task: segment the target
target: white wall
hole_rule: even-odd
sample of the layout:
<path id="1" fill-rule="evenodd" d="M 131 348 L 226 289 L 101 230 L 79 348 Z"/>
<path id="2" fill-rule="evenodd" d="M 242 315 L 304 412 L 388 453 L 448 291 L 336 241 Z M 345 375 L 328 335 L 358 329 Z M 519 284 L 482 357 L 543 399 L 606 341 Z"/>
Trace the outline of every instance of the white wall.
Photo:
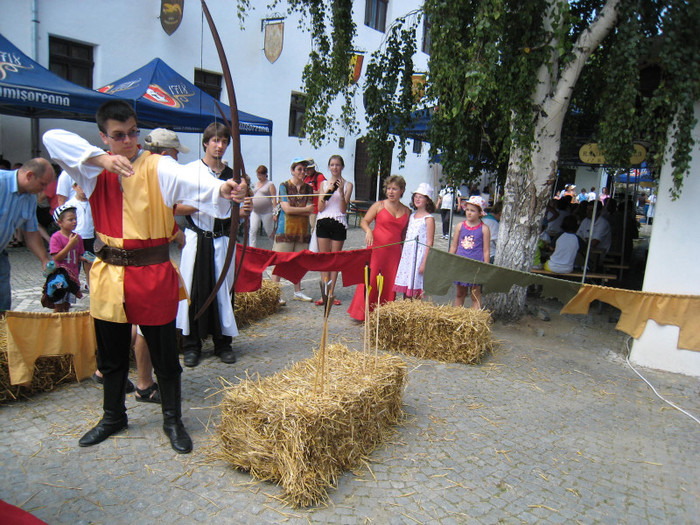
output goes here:
<path id="1" fill-rule="evenodd" d="M 608 176 L 605 170 L 601 168 L 595 167 L 579 166 L 576 170 L 575 182 L 577 195 L 583 187 L 590 193 L 591 187 L 595 188 L 596 195 L 600 195 L 600 189 L 607 185 Z"/>
<path id="2" fill-rule="evenodd" d="M 242 148 L 247 171 L 252 174 L 257 164 L 267 164 L 276 183 L 288 178 L 291 159 L 298 156 L 313 157 L 323 173 L 329 157 L 334 153 L 343 156 L 346 166 L 344 175 L 352 181 L 357 137 L 340 130 L 337 135 L 345 137 L 345 146 L 341 149 L 336 141 L 314 150 L 307 141 L 287 136 L 291 91 L 300 91 L 302 71 L 310 52 L 310 35 L 299 27 L 299 17 L 287 15 L 285 1 L 273 11 L 268 10 L 266 0 L 250 2 L 255 7 L 248 15 L 242 31 L 237 17 L 235 2 L 228 0 L 209 0 L 208 4 L 224 45 L 233 76 L 238 104 L 243 111 L 273 120 L 272 163 L 269 163 L 269 143 L 267 138 L 242 136 Z M 162 30 L 159 18 L 160 2 L 136 0 L 36 0 L 38 8 L 38 63 L 48 67 L 48 41 L 50 35 L 95 45 L 93 81 L 95 88 L 105 85 L 159 57 L 192 82 L 195 67 L 221 73 L 221 68 L 209 29 L 203 20 L 199 2 L 185 2 L 182 24 L 170 37 Z M 0 0 L 0 32 L 27 55 L 32 55 L 31 1 Z M 13 162 L 25 160 L 30 157 L 30 120 L 0 115 L 0 152 Z M 406 177 L 408 191 L 424 180 L 435 185 L 427 153 L 429 145 L 424 143 L 422 156 L 408 152 L 405 168 L 399 169 L 398 159 L 394 159 L 391 170 Z M 272 65 L 264 56 L 264 34 L 261 29 L 261 20 L 280 14 L 285 15 L 284 44 L 280 57 Z M 362 82 L 371 53 L 380 45 L 386 34 L 364 26 L 365 0 L 355 0 L 354 17 L 358 32 L 357 49 L 365 52 Z M 58 126 L 78 132 L 97 145 L 101 145 L 95 126 L 74 121 L 45 119 L 40 122 L 41 132 Z M 422 5 L 421 0 L 391 0 L 387 20 L 404 14 Z M 193 150 L 179 159 L 184 163 L 196 159 L 201 151 L 201 140 L 198 134 L 182 134 L 182 141 Z M 367 126 L 360 92 L 354 102 L 363 131 Z M 419 70 L 427 69 L 428 55 L 419 51 L 416 56 Z M 223 89 L 222 100 L 228 101 Z"/>
<path id="3" fill-rule="evenodd" d="M 685 178 L 681 196 L 678 200 L 672 201 L 668 191 L 671 185 L 671 163 L 666 163 L 662 170 L 656 210 L 650 242 L 643 291 L 690 295 L 700 295 L 700 237 L 697 229 L 700 224 L 700 208 L 696 202 L 700 193 L 700 124 L 695 127 L 693 135 L 695 143 L 692 153 L 690 173 Z M 648 321 L 645 331 L 639 339 L 634 341 L 630 358 L 632 362 L 645 366 L 700 377 L 700 352 L 677 348 L 679 328 L 672 326 L 661 326 L 653 321 Z M 695 117 L 700 119 L 700 101 L 695 106 Z"/>

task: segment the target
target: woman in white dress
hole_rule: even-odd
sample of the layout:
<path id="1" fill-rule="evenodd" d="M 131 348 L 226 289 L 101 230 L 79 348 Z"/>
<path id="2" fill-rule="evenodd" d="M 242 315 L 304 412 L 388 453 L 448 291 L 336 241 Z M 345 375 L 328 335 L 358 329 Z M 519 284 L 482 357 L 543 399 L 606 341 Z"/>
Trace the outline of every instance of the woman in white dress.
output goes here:
<path id="1" fill-rule="evenodd" d="M 432 200 L 434 190 L 428 183 L 420 183 L 418 187 L 412 194 L 411 207 L 416 210 L 410 217 L 407 229 L 400 262 L 397 271 L 394 286 L 395 293 L 403 293 L 405 298 L 423 299 L 423 278 L 428 248 L 433 246 L 435 230 L 435 221 L 432 215 L 436 209 L 435 205 Z"/>

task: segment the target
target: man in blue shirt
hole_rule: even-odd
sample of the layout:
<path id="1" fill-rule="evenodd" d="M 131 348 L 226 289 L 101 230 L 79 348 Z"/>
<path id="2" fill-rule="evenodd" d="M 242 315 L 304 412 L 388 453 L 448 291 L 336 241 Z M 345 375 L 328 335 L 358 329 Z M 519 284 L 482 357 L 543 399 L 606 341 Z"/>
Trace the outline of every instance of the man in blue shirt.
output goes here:
<path id="1" fill-rule="evenodd" d="M 44 243 L 39 233 L 36 215 L 37 200 L 36 195 L 45 189 L 55 178 L 55 173 L 51 165 L 46 159 L 36 158 L 30 160 L 17 170 L 0 170 L 0 311 L 10 310 L 11 306 L 10 271 L 10 264 L 6 248 L 11 240 L 15 230 L 20 227 L 25 230 L 25 241 L 27 246 L 39 259 L 45 269 L 49 261 Z"/>

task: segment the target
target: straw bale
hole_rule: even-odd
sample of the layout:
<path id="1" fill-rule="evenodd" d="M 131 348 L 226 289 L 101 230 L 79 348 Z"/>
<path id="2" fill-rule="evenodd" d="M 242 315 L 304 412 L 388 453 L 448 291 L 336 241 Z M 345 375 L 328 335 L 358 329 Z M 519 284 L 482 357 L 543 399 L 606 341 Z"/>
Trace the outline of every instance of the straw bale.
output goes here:
<path id="1" fill-rule="evenodd" d="M 479 363 L 485 354 L 493 350 L 495 345 L 491 332 L 492 319 L 489 311 L 443 305 L 437 305 L 429 301 L 402 300 L 383 304 L 374 310 L 370 318 L 370 340 L 372 345 L 376 344 L 377 317 L 379 320 L 379 331 L 378 342 L 379 348 L 421 358 L 441 361 L 474 364 Z"/>
<path id="2" fill-rule="evenodd" d="M 263 280 L 261 288 L 254 292 L 238 293 L 235 294 L 234 311 L 236 322 L 239 327 L 267 317 L 277 312 L 280 308 L 279 301 L 281 294 L 281 289 L 280 284 L 269 280 Z"/>
<path id="3" fill-rule="evenodd" d="M 0 404 L 4 404 L 9 402 L 28 397 L 38 392 L 52 391 L 57 385 L 76 381 L 76 376 L 73 367 L 73 359 L 72 355 L 52 356 L 43 356 L 38 358 L 35 363 L 32 381 L 29 385 L 20 386 L 11 384 L 9 374 L 7 355 L 7 338 L 6 321 L 3 316 L 0 320 Z"/>
<path id="4" fill-rule="evenodd" d="M 318 354 L 264 379 L 248 379 L 225 389 L 218 432 L 220 446 L 215 454 L 222 459 L 262 480 L 278 482 L 286 493 L 286 500 L 294 506 L 306 506 L 320 503 L 328 498 L 327 488 L 335 487 L 342 472 L 355 467 L 375 449 L 402 415 L 401 403 L 406 366 L 400 357 L 386 354 L 376 356 L 349 350 L 342 344 L 327 346 L 324 391 L 314 391 Z"/>

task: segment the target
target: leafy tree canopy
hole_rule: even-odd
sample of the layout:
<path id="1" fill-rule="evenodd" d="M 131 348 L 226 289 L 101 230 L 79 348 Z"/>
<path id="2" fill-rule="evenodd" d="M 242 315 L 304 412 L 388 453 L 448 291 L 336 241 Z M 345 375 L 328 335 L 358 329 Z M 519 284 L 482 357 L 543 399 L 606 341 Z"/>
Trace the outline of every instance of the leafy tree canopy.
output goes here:
<path id="1" fill-rule="evenodd" d="M 432 154 L 440 152 L 445 175 L 454 182 L 475 178 L 482 169 L 498 169 L 503 173 L 513 145 L 527 152 L 538 146 L 532 137 L 536 120 L 545 110 L 537 96 L 538 91 L 554 91 L 564 71 L 574 59 L 594 20 L 607 6 L 616 8 L 616 25 L 586 62 L 569 102 L 566 125 L 575 129 L 584 114 L 587 123 L 585 131 L 600 143 L 608 163 L 626 166 L 635 140 L 649 144 L 651 165 L 661 167 L 669 129 L 675 143 L 672 161 L 675 195 L 679 192 L 689 164 L 692 145 L 693 105 L 700 97 L 700 2 L 693 0 L 442 0 L 426 0 L 422 10 L 405 14 L 389 28 L 383 45 L 369 60 L 364 88 L 370 153 L 375 163 L 397 139 L 404 155 L 411 112 L 421 108 L 434 108 L 429 133 Z M 315 145 L 330 140 L 335 120 L 328 110 L 337 98 L 344 100 L 339 122 L 348 129 L 357 131 L 353 102 L 356 86 L 348 82 L 348 61 L 357 31 L 351 17 L 353 0 L 288 0 L 289 10 L 301 13 L 309 23 L 313 46 L 303 77 L 307 106 L 305 126 L 308 139 Z M 412 81 L 419 24 L 426 15 L 430 21 L 431 51 L 425 93 L 418 99 Z M 657 72 L 658 85 L 647 91 L 641 77 L 651 68 Z"/>

